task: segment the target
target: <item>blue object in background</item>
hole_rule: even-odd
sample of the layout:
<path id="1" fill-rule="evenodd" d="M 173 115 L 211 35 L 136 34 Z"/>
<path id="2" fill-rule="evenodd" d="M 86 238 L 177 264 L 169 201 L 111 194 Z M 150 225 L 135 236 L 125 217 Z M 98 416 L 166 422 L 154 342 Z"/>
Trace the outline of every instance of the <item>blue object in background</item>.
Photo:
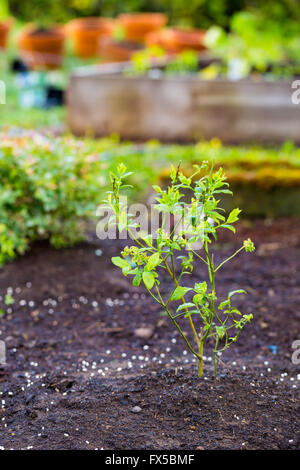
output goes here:
<path id="1" fill-rule="evenodd" d="M 268 349 L 272 351 L 271 352 L 275 355 L 277 354 L 277 349 L 279 348 L 275 345 L 270 345 L 269 344 Z"/>
<path id="2" fill-rule="evenodd" d="M 45 83 L 46 85 L 46 77 L 45 72 L 39 72 L 23 71 L 25 72 L 18 73 L 16 77 L 16 82 L 19 89 L 19 101 L 20 107 L 24 109 L 33 108 L 42 108 L 46 106 L 47 93 Z"/>
<path id="3" fill-rule="evenodd" d="M 18 98 L 20 107 L 24 109 L 37 108 L 50 108 L 56 106 L 62 106 L 64 102 L 64 91 L 62 87 L 57 85 L 57 83 L 61 85 L 61 78 L 59 74 L 34 71 L 29 71 L 24 64 L 20 61 L 15 60 L 11 68 L 16 74 L 15 79 L 19 92 Z"/>

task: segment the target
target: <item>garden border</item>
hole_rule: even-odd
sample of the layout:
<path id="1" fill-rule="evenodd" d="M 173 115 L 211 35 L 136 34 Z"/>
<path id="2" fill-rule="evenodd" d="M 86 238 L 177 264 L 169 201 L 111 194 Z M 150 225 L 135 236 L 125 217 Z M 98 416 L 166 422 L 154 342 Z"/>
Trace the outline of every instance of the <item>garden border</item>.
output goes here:
<path id="1" fill-rule="evenodd" d="M 230 81 L 225 79 L 203 80 L 196 76 L 162 77 L 158 69 L 157 76 L 123 76 L 122 71 L 128 67 L 128 63 L 117 63 L 79 68 L 72 73 L 67 93 L 68 125 L 75 135 L 88 135 L 101 136 L 116 133 L 123 139 L 146 140 L 154 138 L 166 142 L 190 142 L 218 137 L 225 143 L 248 143 L 252 142 L 279 143 L 290 140 L 300 144 L 300 107 L 292 103 L 292 82 L 286 81 L 269 82 L 265 81 L 255 82 L 251 80 Z"/>

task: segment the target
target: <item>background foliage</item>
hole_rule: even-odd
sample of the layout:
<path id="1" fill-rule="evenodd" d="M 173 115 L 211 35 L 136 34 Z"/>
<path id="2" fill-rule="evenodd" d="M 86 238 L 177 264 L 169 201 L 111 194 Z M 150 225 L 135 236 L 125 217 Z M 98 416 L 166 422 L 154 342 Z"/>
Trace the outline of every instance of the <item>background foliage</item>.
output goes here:
<path id="1" fill-rule="evenodd" d="M 128 194 L 132 201 L 149 197 L 152 185 L 168 179 L 170 163 L 176 166 L 181 160 L 181 167 L 187 175 L 191 174 L 192 165 L 204 161 L 214 161 L 224 168 L 230 184 L 255 185 L 263 190 L 288 187 L 298 187 L 300 179 L 300 150 L 287 141 L 279 150 L 254 147 L 224 147 L 218 139 L 189 146 L 171 145 L 162 145 L 158 142 L 154 141 L 141 145 L 120 142 L 116 136 L 94 140 L 90 139 L 79 139 L 69 136 L 58 137 L 14 128 L 1 128 L 0 133 L 0 264 L 24 252 L 34 240 L 48 239 L 52 245 L 58 247 L 72 244 L 84 238 L 87 222 L 95 218 L 97 206 L 103 201 L 104 195 L 110 184 L 109 172 L 125 160 L 129 170 L 135 172 L 129 179 L 132 186 Z"/>
<path id="2" fill-rule="evenodd" d="M 2 132 L 0 138 L 0 265 L 19 254 L 23 254 L 31 242 L 40 239 L 48 239 L 53 246 L 58 247 L 70 245 L 84 238 L 85 222 L 94 215 L 102 182 L 99 159 L 87 153 L 79 141 L 69 144 L 68 139 L 55 138 L 49 139 L 39 134 L 26 135 L 16 130 L 9 133 Z"/>
<path id="3" fill-rule="evenodd" d="M 260 12 L 265 17 L 279 21 L 289 19 L 300 20 L 300 3 L 294 0 L 188 0 L 142 0 L 64 0 L 64 2 L 58 2 L 51 0 L 13 0 L 9 0 L 9 4 L 12 14 L 23 20 L 28 21 L 39 19 L 62 22 L 77 16 L 86 16 L 95 15 L 114 16 L 122 12 L 145 11 L 162 11 L 168 14 L 171 22 L 206 28 L 216 23 L 224 27 L 228 28 L 231 16 L 236 12 L 243 10 Z"/>

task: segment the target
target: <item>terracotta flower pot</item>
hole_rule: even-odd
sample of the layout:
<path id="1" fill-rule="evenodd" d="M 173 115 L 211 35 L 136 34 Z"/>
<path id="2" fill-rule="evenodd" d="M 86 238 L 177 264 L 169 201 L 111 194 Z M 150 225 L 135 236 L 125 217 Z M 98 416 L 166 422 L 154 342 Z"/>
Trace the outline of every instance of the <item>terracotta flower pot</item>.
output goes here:
<path id="1" fill-rule="evenodd" d="M 3 49 L 5 49 L 7 43 L 7 39 L 9 31 L 12 25 L 13 21 L 12 19 L 8 19 L 8 20 L 0 22 L 0 50 Z"/>
<path id="2" fill-rule="evenodd" d="M 166 25 L 168 18 L 165 14 L 159 13 L 137 13 L 135 14 L 123 14 L 119 15 L 118 19 L 120 23 L 123 27 L 125 32 L 126 39 L 133 41 L 144 41 L 146 35 L 151 32 L 158 30 Z"/>
<path id="3" fill-rule="evenodd" d="M 60 67 L 63 59 L 64 43 L 65 37 L 61 29 L 57 27 L 47 30 L 39 29 L 32 25 L 30 25 L 24 29 L 20 36 L 19 35 L 18 44 L 22 60 L 32 69 L 54 69 Z"/>
<path id="4" fill-rule="evenodd" d="M 199 51 L 206 49 L 203 42 L 204 36 L 206 32 L 205 30 L 184 30 L 169 28 L 163 30 L 150 33 L 147 35 L 145 41 L 148 46 L 153 45 L 158 45 L 162 47 L 169 52 L 174 53 L 178 53 L 188 49 Z"/>
<path id="5" fill-rule="evenodd" d="M 73 20 L 67 25 L 66 34 L 73 38 L 76 55 L 82 58 L 88 58 L 98 56 L 98 48 L 99 38 L 103 36 L 108 36 L 112 33 L 114 25 L 114 20 L 107 18 L 90 17 L 88 18 L 82 18 Z"/>
<path id="6" fill-rule="evenodd" d="M 108 62 L 116 62 L 129 61 L 134 53 L 144 48 L 144 46 L 139 43 L 134 42 L 130 41 L 125 41 L 119 42 L 110 37 L 102 37 L 99 41 L 99 53 L 102 58 Z"/>

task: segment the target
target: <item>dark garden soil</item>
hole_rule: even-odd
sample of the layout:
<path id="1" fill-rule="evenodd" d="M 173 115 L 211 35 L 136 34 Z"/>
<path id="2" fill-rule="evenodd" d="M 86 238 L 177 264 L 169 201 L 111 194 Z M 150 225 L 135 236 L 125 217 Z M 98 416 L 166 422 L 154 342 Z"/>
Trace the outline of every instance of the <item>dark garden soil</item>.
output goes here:
<path id="1" fill-rule="evenodd" d="M 167 318 L 159 315 L 159 308 L 144 292 L 133 287 L 110 262 L 110 257 L 118 253 L 120 242 L 102 242 L 94 240 L 71 249 L 57 251 L 42 243 L 35 245 L 30 253 L 7 265 L 0 272 L 0 293 L 12 292 L 15 302 L 0 320 L 0 339 L 7 343 L 7 365 L 0 373 L 0 447 L 6 449 L 291 449 L 299 448 L 299 403 L 300 365 L 294 365 L 291 359 L 293 341 L 300 339 L 300 255 L 300 220 L 285 219 L 266 224 L 262 220 L 251 224 L 243 220 L 238 227 L 238 242 L 251 236 L 257 247 L 255 254 L 244 253 L 219 271 L 220 282 L 218 294 L 222 295 L 241 286 L 249 292 L 247 296 L 236 297 L 236 305 L 246 313 L 253 313 L 254 319 L 243 332 L 238 343 L 224 353 L 219 368 L 219 379 L 214 380 L 210 348 L 205 353 L 205 378 L 197 378 L 197 365 Z M 230 232 L 223 235 L 215 256 L 220 259 L 234 251 L 233 238 Z M 146 326 L 146 333 L 154 333 L 149 339 L 140 339 L 135 330 Z M 189 281 L 203 280 L 203 271 L 199 267 Z M 166 291 L 169 285 L 166 278 L 161 287 Z"/>

